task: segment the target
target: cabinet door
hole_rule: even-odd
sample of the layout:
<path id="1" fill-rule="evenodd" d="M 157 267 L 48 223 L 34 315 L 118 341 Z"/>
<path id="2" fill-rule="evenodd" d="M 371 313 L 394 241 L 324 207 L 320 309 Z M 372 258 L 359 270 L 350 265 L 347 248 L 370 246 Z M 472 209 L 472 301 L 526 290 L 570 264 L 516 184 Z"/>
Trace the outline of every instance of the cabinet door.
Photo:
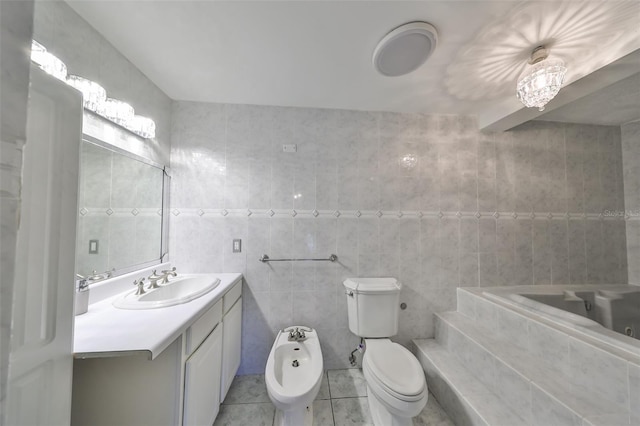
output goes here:
<path id="1" fill-rule="evenodd" d="M 241 356 L 241 337 L 242 315 L 242 298 L 240 298 L 231 309 L 223 318 L 223 344 L 222 367 L 222 373 L 220 403 L 224 400 L 240 364 Z"/>
<path id="2" fill-rule="evenodd" d="M 185 363 L 185 385 L 183 425 L 212 425 L 219 411 L 221 368 L 222 342 L 222 328 L 220 323 Z"/>

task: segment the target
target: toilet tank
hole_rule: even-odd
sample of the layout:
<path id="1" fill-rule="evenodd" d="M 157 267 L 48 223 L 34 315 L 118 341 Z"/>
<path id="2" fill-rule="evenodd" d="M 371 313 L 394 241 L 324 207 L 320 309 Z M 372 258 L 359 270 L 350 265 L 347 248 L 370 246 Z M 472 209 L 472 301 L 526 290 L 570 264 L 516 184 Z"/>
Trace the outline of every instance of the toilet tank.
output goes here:
<path id="1" fill-rule="evenodd" d="M 398 312 L 401 284 L 394 278 L 350 278 L 343 281 L 346 291 L 349 326 L 350 330 L 358 336 L 366 338 L 390 337 L 396 335 L 398 330 Z"/>

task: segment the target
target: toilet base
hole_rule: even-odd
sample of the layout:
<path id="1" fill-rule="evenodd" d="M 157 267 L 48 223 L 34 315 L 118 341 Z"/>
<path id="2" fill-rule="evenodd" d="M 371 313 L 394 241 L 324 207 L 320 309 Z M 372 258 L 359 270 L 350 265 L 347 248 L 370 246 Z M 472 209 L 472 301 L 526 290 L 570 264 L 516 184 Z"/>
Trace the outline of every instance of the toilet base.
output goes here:
<path id="1" fill-rule="evenodd" d="M 309 407 L 295 408 L 290 410 L 284 411 L 276 409 L 276 412 L 274 422 L 274 426 L 312 426 L 313 422 L 313 408 L 311 404 Z"/>
<path id="2" fill-rule="evenodd" d="M 412 417 L 402 417 L 392 414 L 375 395 L 371 388 L 367 385 L 367 399 L 374 426 L 412 426 L 413 424 Z"/>

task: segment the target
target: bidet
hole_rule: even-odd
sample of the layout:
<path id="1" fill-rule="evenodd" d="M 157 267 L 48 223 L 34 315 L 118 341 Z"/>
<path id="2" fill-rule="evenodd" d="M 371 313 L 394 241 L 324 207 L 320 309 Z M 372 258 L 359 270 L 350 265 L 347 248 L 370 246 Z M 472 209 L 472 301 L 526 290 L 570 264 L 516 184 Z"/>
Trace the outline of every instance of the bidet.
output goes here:
<path id="1" fill-rule="evenodd" d="M 316 330 L 308 327 L 295 326 L 279 331 L 268 358 L 265 373 L 265 381 L 269 397 L 277 409 L 274 424 L 280 426 L 311 426 L 313 418 L 312 404 L 319 391 L 323 372 L 323 358 Z M 303 337 L 299 338 L 301 332 Z"/>

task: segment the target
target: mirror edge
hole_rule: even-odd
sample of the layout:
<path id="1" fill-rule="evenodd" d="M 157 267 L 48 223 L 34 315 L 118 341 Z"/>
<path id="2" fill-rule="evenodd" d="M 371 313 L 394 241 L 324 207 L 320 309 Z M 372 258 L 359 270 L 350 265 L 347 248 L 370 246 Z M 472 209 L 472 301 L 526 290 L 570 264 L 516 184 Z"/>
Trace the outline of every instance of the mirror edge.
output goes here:
<path id="1" fill-rule="evenodd" d="M 113 274 L 106 279 L 111 279 L 137 271 L 165 263 L 169 260 L 169 243 L 170 185 L 171 181 L 170 168 L 145 157 L 102 140 L 83 132 L 82 135 L 82 141 L 101 147 L 105 149 L 125 156 L 162 170 L 163 174 L 161 236 L 161 249 L 158 258 L 153 260 L 141 263 L 113 271 Z M 106 280 L 102 279 L 91 282 L 89 286 L 100 283 Z"/>

